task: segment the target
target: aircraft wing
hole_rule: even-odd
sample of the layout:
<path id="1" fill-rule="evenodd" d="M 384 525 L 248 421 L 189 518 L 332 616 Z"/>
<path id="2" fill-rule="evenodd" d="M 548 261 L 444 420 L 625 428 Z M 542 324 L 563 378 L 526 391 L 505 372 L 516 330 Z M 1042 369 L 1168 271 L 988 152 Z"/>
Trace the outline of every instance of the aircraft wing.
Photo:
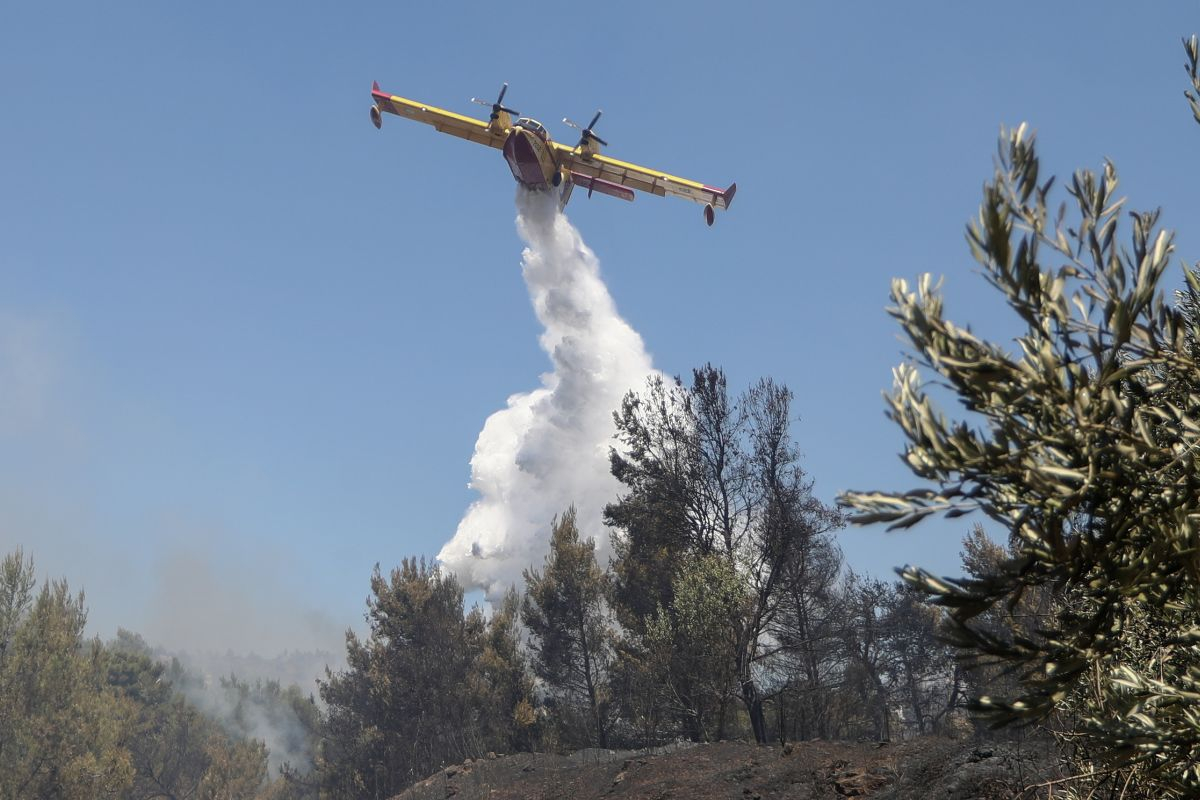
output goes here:
<path id="1" fill-rule="evenodd" d="M 554 143 L 560 162 L 573 173 L 599 179 L 654 195 L 679 197 L 716 208 L 727 210 L 736 191 L 736 183 L 724 190 L 648 168 L 622 161 L 600 154 L 583 155 L 579 149 L 558 143 Z"/>
<path id="2" fill-rule="evenodd" d="M 486 122 L 397 96 L 384 93 L 376 82 L 373 86 L 372 97 L 375 105 L 379 110 L 431 125 L 438 131 L 497 148 L 502 148 L 507 134 Z M 374 111 L 371 116 L 376 119 Z"/>

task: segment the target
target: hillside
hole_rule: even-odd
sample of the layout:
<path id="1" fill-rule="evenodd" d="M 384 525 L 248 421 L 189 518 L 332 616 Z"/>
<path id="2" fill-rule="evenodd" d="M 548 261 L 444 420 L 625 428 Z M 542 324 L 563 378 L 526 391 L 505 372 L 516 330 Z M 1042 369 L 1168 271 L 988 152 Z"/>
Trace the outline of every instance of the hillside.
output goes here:
<path id="1" fill-rule="evenodd" d="M 998 800 L 1015 797 L 1023 790 L 1052 776 L 1050 753 L 1045 747 L 1012 744 L 990 745 L 934 739 L 918 739 L 895 744 L 812 741 L 781 747 L 761 747 L 739 742 L 703 744 L 658 754 L 592 750 L 567 756 L 524 754 L 472 760 L 446 768 L 397 796 L 392 800 L 538 800 L 622 798 L 629 800 L 724 800 L 728 798 L 814 800 L 860 797 L 876 800 Z M 1032 790 L 1025 797 L 1038 797 Z"/>

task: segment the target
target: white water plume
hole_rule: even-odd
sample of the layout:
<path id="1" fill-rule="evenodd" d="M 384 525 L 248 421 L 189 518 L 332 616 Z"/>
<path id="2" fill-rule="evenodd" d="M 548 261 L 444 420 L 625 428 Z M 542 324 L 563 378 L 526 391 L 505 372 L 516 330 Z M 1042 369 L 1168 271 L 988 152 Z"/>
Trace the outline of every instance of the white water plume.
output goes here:
<path id="1" fill-rule="evenodd" d="M 542 387 L 509 397 L 506 408 L 489 416 L 478 438 L 471 462 L 471 487 L 481 495 L 465 513 L 454 536 L 437 556 L 467 588 L 482 589 L 490 600 L 498 599 L 511 585 L 521 586 L 523 569 L 543 566 L 552 519 L 574 504 L 582 537 L 595 539 L 600 565 L 606 564 L 610 545 L 602 524 L 603 506 L 616 499 L 620 487 L 609 471 L 608 449 L 613 445 L 613 413 L 629 389 L 641 390 L 653 368 L 640 336 L 618 314 L 613 301 L 599 275 L 599 263 L 578 232 L 559 211 L 554 194 L 517 189 L 518 231 L 527 246 L 523 253 L 522 270 L 536 314 L 544 329 L 539 340 L 554 368 L 541 376 Z"/>

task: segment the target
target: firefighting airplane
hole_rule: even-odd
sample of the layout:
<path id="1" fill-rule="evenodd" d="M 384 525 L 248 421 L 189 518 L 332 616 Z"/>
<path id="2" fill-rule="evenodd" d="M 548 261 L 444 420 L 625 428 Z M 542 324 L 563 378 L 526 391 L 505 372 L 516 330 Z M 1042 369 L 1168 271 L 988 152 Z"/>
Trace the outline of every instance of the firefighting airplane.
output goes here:
<path id="1" fill-rule="evenodd" d="M 636 190 L 660 196 L 675 196 L 703 204 L 705 220 L 710 227 L 715 222 L 715 209 L 728 209 L 736 193 L 736 184 L 720 189 L 601 155 L 600 147 L 608 144 L 592 131 L 601 115 L 599 110 L 586 128 L 564 118 L 563 122 L 582 131 L 579 142 L 573 147 L 553 141 L 542 124 L 502 105 L 508 83 L 504 84 L 494 104 L 473 97 L 472 102 L 491 107 L 491 117 L 486 122 L 382 92 L 376 81 L 372 90 L 371 119 L 376 128 L 381 128 L 384 111 L 431 125 L 439 131 L 502 150 L 517 182 L 531 189 L 548 190 L 552 187 L 560 190 L 560 208 L 566 204 L 575 185 L 586 188 L 590 197 L 594 191 L 632 202 Z"/>

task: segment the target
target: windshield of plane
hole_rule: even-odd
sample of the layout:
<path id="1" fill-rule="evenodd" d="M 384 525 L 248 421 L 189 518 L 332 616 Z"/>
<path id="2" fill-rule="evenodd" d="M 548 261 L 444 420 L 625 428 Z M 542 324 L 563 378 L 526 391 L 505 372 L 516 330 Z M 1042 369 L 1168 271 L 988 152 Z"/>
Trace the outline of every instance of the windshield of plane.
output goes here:
<path id="1" fill-rule="evenodd" d="M 516 125 L 520 126 L 525 129 L 536 134 L 543 140 L 548 140 L 548 134 L 542 123 L 530 118 L 521 118 L 517 120 Z"/>

